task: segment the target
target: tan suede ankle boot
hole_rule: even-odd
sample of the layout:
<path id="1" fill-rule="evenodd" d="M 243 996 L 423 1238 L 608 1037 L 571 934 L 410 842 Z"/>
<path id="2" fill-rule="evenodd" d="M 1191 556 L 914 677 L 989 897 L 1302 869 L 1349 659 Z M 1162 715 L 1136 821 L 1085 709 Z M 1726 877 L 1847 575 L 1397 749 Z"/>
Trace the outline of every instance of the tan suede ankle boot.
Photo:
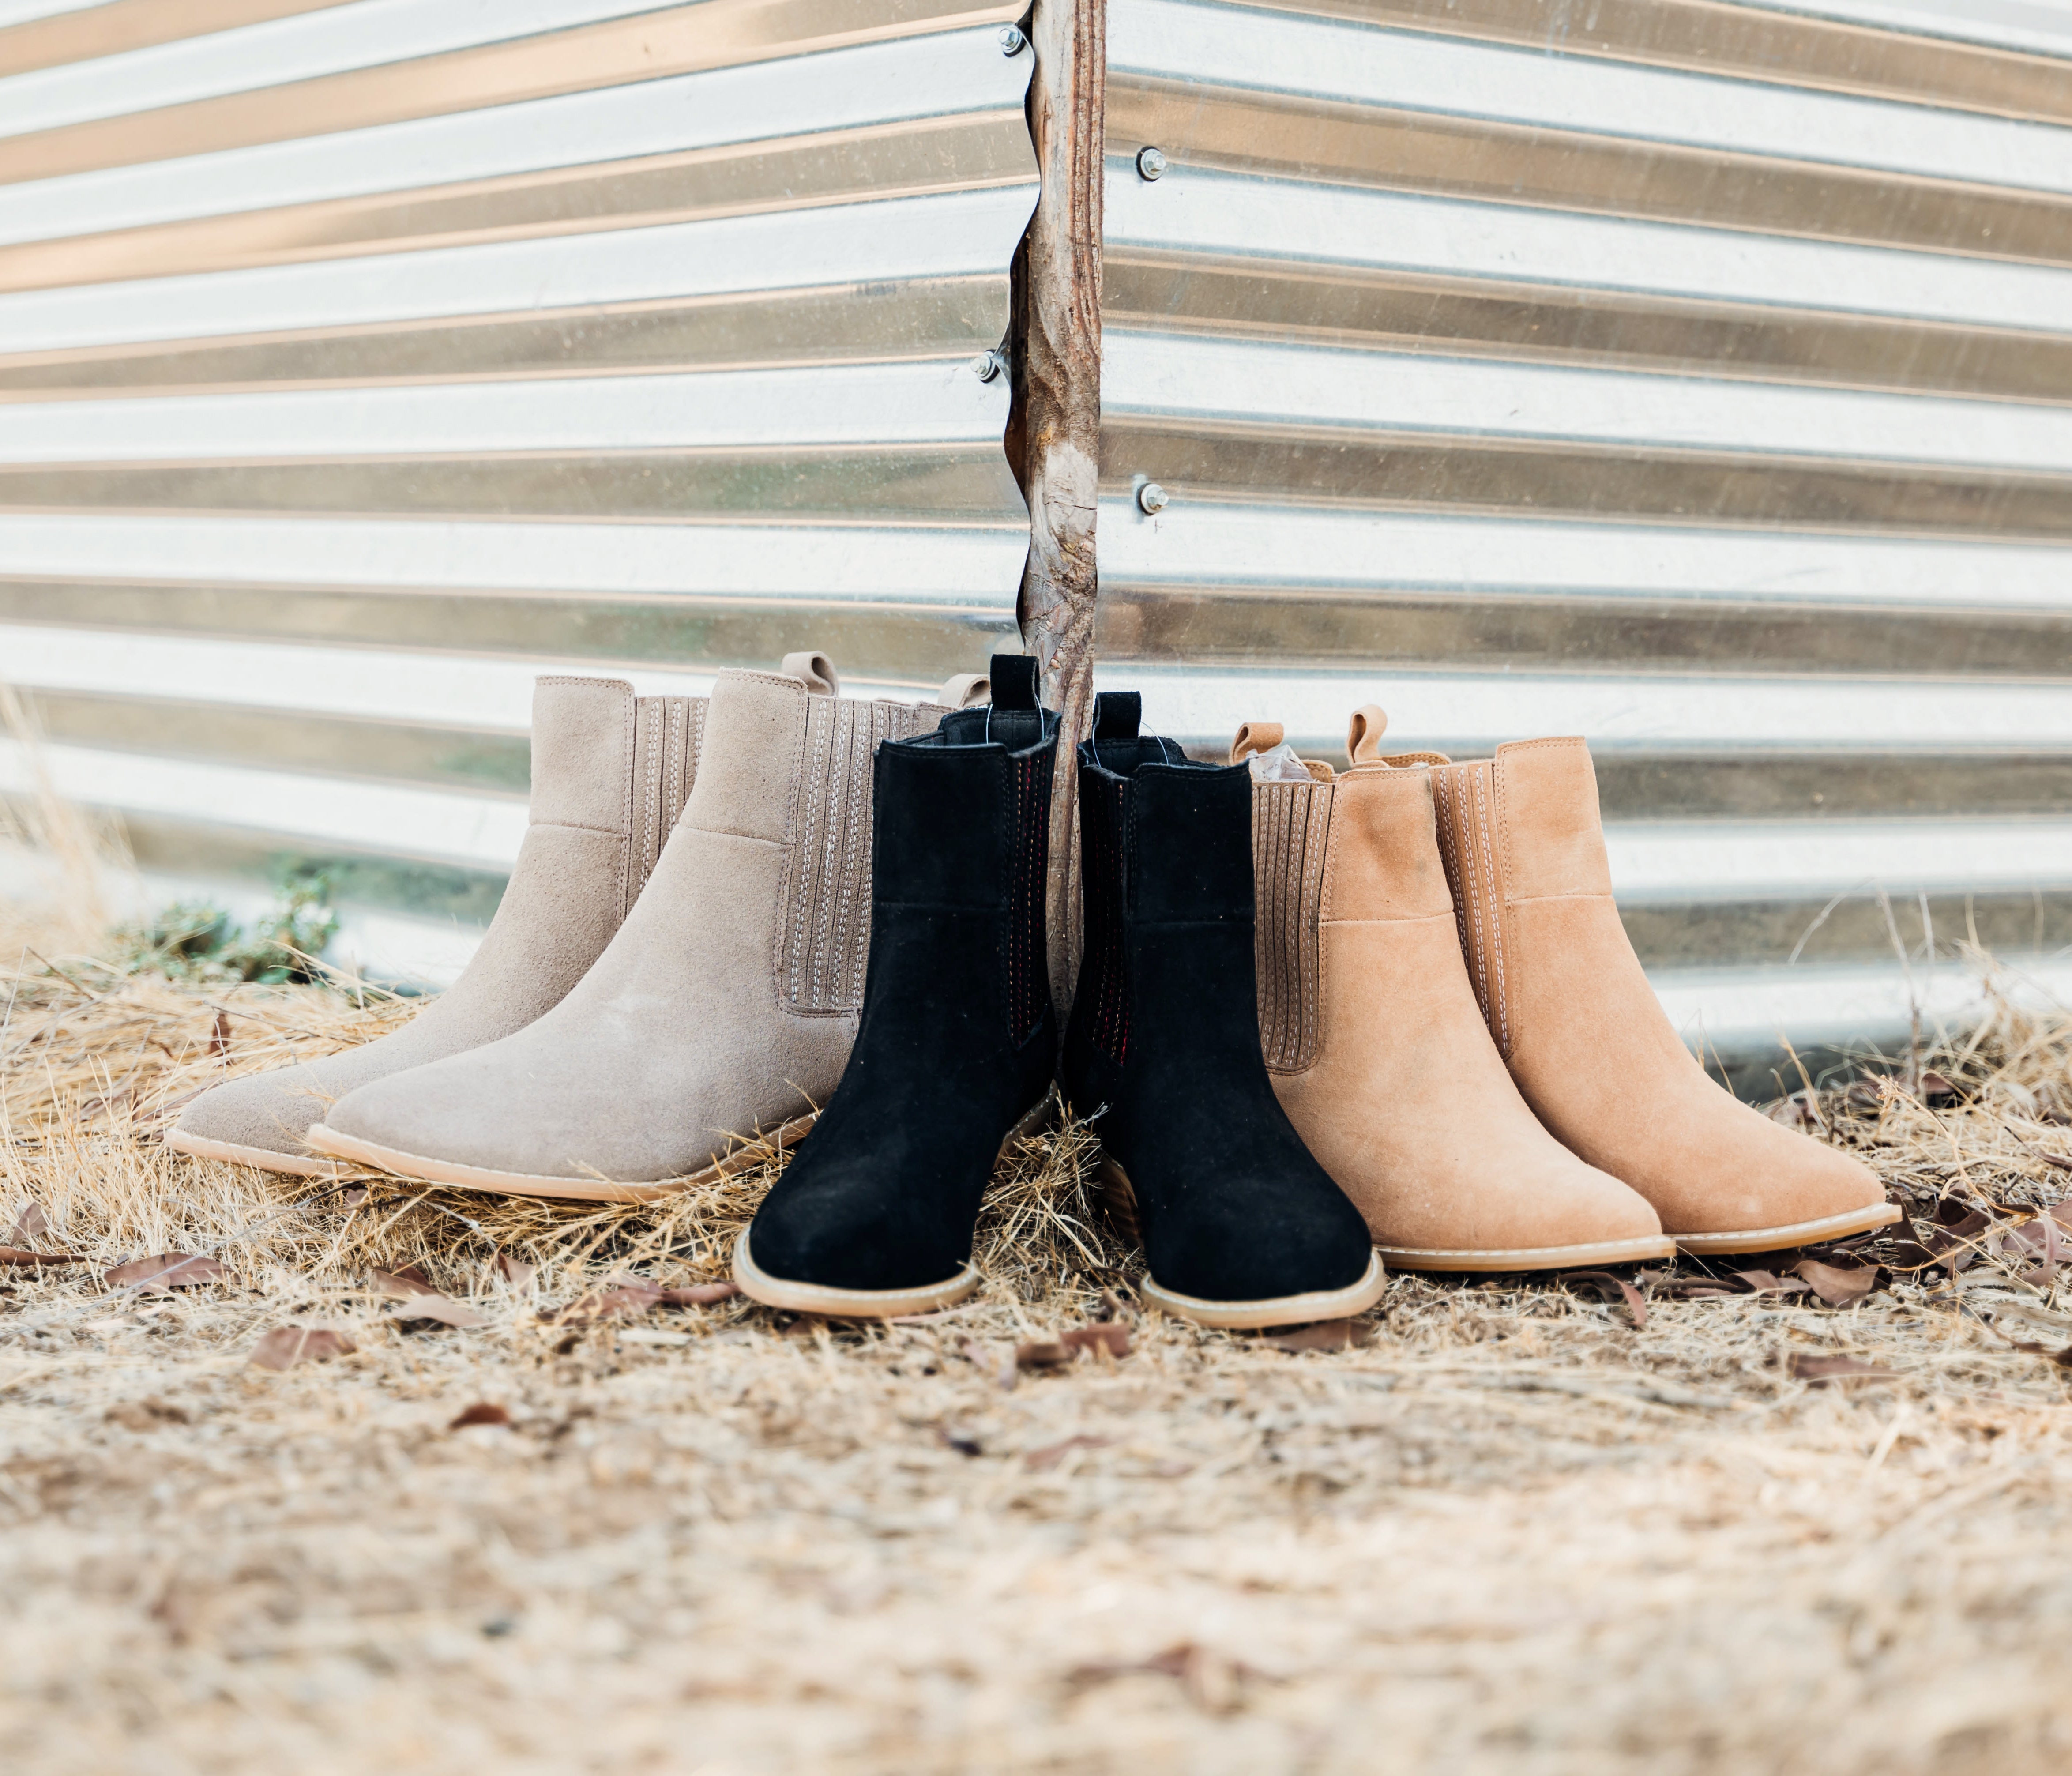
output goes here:
<path id="1" fill-rule="evenodd" d="M 1451 896 L 1437 845 L 1429 768 L 1363 762 L 1335 778 L 1328 764 L 1305 761 L 1311 780 L 1255 781 L 1252 791 L 1261 1040 L 1276 1096 L 1312 1153 L 1361 1211 L 1387 1264 L 1432 1271 L 1520 1271 L 1591 1266 L 1671 1256 L 1675 1250 L 1649 1204 L 1618 1180 L 1584 1163 L 1548 1134 L 1527 1107 L 1492 1043 L 1462 961 Z M 1240 730 L 1231 761 L 1281 745 L 1279 726 L 1260 722 Z M 1353 717 L 1352 752 L 1380 732 L 1381 712 L 1368 708 Z"/>
<path id="2" fill-rule="evenodd" d="M 553 1012 L 506 1039 L 353 1092 L 309 1137 L 322 1151 L 414 1178 L 516 1194 L 598 1201 L 643 1201 L 729 1169 L 803 1134 L 841 1078 L 854 1038 L 869 939 L 872 757 L 878 742 L 931 731 L 944 707 L 839 699 L 825 662 L 793 656 L 785 673 L 722 672 L 710 700 L 697 783 L 642 898 L 594 968 Z M 952 681 L 958 697 L 983 697 L 983 680 Z"/>
<path id="3" fill-rule="evenodd" d="M 635 697 L 629 684 L 615 679 L 546 676 L 536 682 L 532 726 L 532 784 L 528 828 L 493 923 L 461 977 L 400 1030 L 358 1049 L 215 1086 L 187 1104 L 164 1139 L 181 1151 L 305 1176 L 335 1176 L 348 1169 L 308 1150 L 304 1137 L 336 1100 L 372 1082 L 491 1042 L 529 1024 L 561 1000 L 602 953 L 639 894 L 695 777 L 706 704 L 701 698 Z"/>
<path id="4" fill-rule="evenodd" d="M 1503 746 L 1492 760 L 1440 766 L 1433 771 L 1440 848 L 1457 911 L 1459 939 L 1487 1026 L 1527 1101 L 1550 1132 L 1579 1157 L 1628 1183 L 1652 1203 L 1678 1247 L 1699 1256 L 1781 1249 L 1869 1231 L 1900 1218 L 1864 1165 L 1765 1117 L 1712 1080 L 1678 1037 L 1646 980 L 1614 906 L 1593 763 L 1581 738 L 1551 738 Z"/>

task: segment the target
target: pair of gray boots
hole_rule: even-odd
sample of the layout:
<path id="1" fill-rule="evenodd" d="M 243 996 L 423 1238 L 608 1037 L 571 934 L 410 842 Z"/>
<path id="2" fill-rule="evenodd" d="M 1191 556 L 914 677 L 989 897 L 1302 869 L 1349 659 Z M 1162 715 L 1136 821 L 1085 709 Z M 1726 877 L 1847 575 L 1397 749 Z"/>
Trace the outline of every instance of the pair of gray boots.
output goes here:
<path id="1" fill-rule="evenodd" d="M 621 680 L 545 676 L 534 690 L 530 823 L 505 894 L 483 943 L 460 979 L 401 1030 L 356 1050 L 217 1085 L 189 1103 L 165 1140 L 188 1153 L 319 1178 L 380 1169 L 411 1178 L 514 1194 L 600 1201 L 639 1201 L 713 1178 L 803 1133 L 841 1077 L 855 1036 L 869 941 L 873 756 L 878 742 L 931 731 L 948 708 L 985 698 L 982 676 L 952 678 L 935 705 L 842 699 L 824 656 L 796 653 L 775 673 L 722 672 L 709 699 L 639 697 Z"/>

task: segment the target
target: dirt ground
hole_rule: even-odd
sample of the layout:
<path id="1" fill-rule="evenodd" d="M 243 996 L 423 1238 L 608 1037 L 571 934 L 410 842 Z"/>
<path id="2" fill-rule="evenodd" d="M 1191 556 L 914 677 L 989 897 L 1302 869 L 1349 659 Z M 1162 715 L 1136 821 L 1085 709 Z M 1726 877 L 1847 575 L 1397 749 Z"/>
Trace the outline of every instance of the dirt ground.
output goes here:
<path id="1" fill-rule="evenodd" d="M 1699 1269 L 1642 1281 L 1644 1326 L 1610 1287 L 1400 1276 L 1344 1349 L 1298 1350 L 1135 1315 L 1130 1261 L 1086 1211 L 1082 1130 L 1051 1134 L 1008 1169 L 980 1242 L 989 1286 L 964 1309 L 862 1332 L 726 1301 L 672 1306 L 653 1291 L 717 1280 L 767 1170 L 657 1211 L 561 1209 L 371 1181 L 343 1188 L 186 1159 L 156 1142 L 167 1105 L 212 1079 L 375 1035 L 412 1008 L 322 989 L 183 982 L 27 951 L 0 979 L 0 1243 L 66 1257 L 0 1265 L 0 1768 L 26 1776 L 210 1772 L 1158 1773 L 2030 1772 L 2072 1765 L 2072 1492 L 2066 1367 L 2072 1311 L 2056 1236 L 2031 1216 L 2071 1189 L 2072 1031 L 2007 1013 L 1884 1091 L 1829 1092 L 1797 1113 L 1878 1165 L 1934 1252 L 1884 1243 L 1891 1281 L 1839 1308 L 1801 1287 L 1790 1254 L 1704 1294 Z M 1128 1326 L 1128 1352 L 1018 1368 L 1015 1352 L 1111 1316 Z M 170 1290 L 106 1277 L 119 1263 L 171 1252 L 213 1259 L 221 1272 Z M 251 1360 L 269 1331 L 330 1330 L 352 1349 L 275 1371 Z"/>

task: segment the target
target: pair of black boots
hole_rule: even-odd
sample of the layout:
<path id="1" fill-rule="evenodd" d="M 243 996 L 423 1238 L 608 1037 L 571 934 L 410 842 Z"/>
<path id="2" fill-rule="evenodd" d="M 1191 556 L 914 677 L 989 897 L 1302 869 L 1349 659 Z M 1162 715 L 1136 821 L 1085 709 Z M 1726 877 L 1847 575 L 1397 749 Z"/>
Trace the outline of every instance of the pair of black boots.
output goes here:
<path id="1" fill-rule="evenodd" d="M 1380 1294 L 1382 1274 L 1363 1219 L 1305 1146 L 1275 1099 L 1260 1051 L 1256 999 L 1250 772 L 1190 763 L 1170 741 L 1141 734 L 1135 694 L 1096 698 L 1093 735 L 1079 752 L 1086 952 L 1061 1055 L 1046 964 L 1045 887 L 1058 717 L 1039 705 L 1032 659 L 996 656 L 992 705 L 952 713 L 933 734 L 880 744 L 874 763 L 873 923 L 861 1027 L 841 1084 L 736 1249 L 734 1275 L 746 1293 L 771 1305 L 841 1318 L 884 1318 L 947 1307 L 976 1288 L 973 1229 L 998 1154 L 1048 1112 L 1054 1080 L 1078 1114 L 1096 1117 L 1108 1204 L 1121 1231 L 1145 1248 L 1148 1304 L 1201 1323 L 1238 1329 L 1289 1324 L 1361 1312 Z"/>

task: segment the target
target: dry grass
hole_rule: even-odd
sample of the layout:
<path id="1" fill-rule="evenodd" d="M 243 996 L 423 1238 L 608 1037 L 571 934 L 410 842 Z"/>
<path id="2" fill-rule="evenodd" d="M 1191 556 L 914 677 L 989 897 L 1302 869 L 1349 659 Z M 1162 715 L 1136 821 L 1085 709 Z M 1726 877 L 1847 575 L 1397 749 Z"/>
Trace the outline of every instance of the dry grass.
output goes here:
<path id="1" fill-rule="evenodd" d="M 1773 1296 L 1653 1302 L 1647 1322 L 1557 1285 L 1393 1279 L 1367 1347 L 1310 1355 L 1149 1320 L 1127 1358 L 1014 1377 L 1012 1345 L 1093 1317 L 1133 1268 L 1083 1210 L 1082 1130 L 1032 1145 L 1002 1181 L 981 1242 L 989 1286 L 968 1309 L 919 1323 L 854 1332 L 732 1303 L 582 1325 L 554 1314 L 616 1273 L 678 1284 L 716 1278 L 767 1174 L 653 1210 L 573 1210 L 372 1182 L 364 1195 L 172 1155 L 153 1138 L 168 1103 L 216 1078 L 374 1035 L 411 1009 L 315 989 L 196 989 L 29 956 L 0 983 L 0 1233 L 31 1202 L 78 1267 L 0 1272 L 0 1768 L 26 1772 L 2024 1772 L 2066 1767 L 2072 1723 L 2058 1646 L 2072 1607 L 2068 1371 L 2008 1341 L 2072 1339 L 2072 1301 L 1987 1256 L 1959 1278 L 1912 1276 L 1843 1311 Z M 2008 1215 L 2055 1199 L 2072 1178 L 2040 1154 L 2072 1149 L 2072 1028 L 2007 1013 L 1936 1063 L 1974 1094 L 1959 1107 L 1823 1099 L 1822 1114 L 1918 1207 L 1948 1194 Z M 405 1329 L 368 1278 L 413 1262 L 485 1315 L 479 1330 Z M 216 1256 L 232 1281 L 144 1297 L 100 1280 L 117 1260 L 176 1249 Z M 347 1329 L 354 1354 L 273 1374 L 247 1361 L 262 1332 L 286 1322 Z M 1852 1353 L 1897 1374 L 1844 1389 L 1792 1379 L 1788 1353 Z M 475 1402 L 504 1407 L 509 1425 L 449 1429 Z M 499 1252 L 538 1267 L 529 1288 L 504 1281 Z"/>

